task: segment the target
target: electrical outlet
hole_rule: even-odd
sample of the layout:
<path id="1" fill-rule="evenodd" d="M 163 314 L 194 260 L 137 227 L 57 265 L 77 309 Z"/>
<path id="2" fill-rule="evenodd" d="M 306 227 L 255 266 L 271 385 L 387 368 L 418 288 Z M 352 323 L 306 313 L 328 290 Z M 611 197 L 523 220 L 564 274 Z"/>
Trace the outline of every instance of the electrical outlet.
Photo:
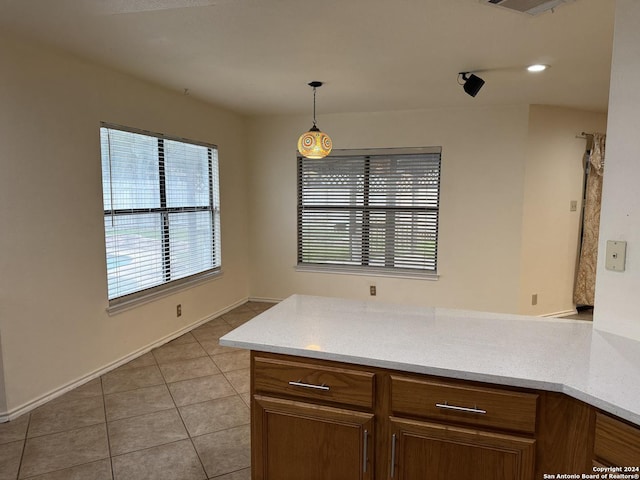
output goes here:
<path id="1" fill-rule="evenodd" d="M 370 296 L 376 296 L 377 292 L 376 287 L 375 285 L 371 285 L 370 288 Z"/>
<path id="2" fill-rule="evenodd" d="M 531 305 L 536 306 L 538 302 L 538 294 L 532 294 L 531 301 Z"/>
<path id="3" fill-rule="evenodd" d="M 182 315 L 182 311 L 181 304 L 178 304 L 176 307 L 176 316 L 179 317 Z"/>

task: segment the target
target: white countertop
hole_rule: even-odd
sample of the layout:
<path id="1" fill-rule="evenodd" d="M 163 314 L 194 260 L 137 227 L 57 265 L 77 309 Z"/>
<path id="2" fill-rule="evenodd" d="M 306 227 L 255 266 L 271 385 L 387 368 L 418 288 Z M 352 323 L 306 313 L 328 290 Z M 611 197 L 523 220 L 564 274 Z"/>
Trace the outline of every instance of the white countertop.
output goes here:
<path id="1" fill-rule="evenodd" d="M 220 345 L 270 352 L 470 380 L 560 392 L 564 393 L 636 424 L 640 425 L 640 342 L 596 330 L 590 322 L 583 321 L 389 304 L 372 301 L 361 301 L 298 295 L 293 295 L 220 339 Z"/>

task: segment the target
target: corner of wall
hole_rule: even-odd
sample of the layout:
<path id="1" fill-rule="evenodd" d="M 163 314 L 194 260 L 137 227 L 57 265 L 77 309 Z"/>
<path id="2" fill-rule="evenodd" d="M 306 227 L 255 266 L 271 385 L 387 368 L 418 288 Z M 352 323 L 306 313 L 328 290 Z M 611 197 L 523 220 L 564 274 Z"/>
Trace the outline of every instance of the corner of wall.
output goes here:
<path id="1" fill-rule="evenodd" d="M 640 241 L 639 219 L 640 215 L 640 194 L 637 189 L 640 178 L 640 165 L 638 161 L 640 146 L 637 124 L 637 114 L 640 107 L 640 92 L 637 87 L 637 79 L 640 72 L 640 62 L 638 58 L 638 46 L 640 42 L 640 3 L 635 0 L 617 0 L 609 104 L 609 119 L 603 181 L 601 217 L 594 317 L 594 328 L 640 341 L 640 324 L 636 299 L 640 286 L 640 256 L 636 254 Z M 626 270 L 622 272 L 607 271 L 604 256 L 607 240 L 621 240 L 627 242 Z"/>
<path id="2" fill-rule="evenodd" d="M 575 136 L 582 131 L 602 131 L 606 130 L 607 114 L 549 105 L 530 105 L 528 133 L 526 148 L 522 233 L 522 247 L 519 304 L 519 313 L 540 316 L 565 314 L 574 312 L 573 290 L 580 239 L 580 208 L 582 204 L 584 177 L 582 160 L 585 148 L 584 140 Z M 573 212 L 569 206 L 574 200 L 579 207 Z"/>

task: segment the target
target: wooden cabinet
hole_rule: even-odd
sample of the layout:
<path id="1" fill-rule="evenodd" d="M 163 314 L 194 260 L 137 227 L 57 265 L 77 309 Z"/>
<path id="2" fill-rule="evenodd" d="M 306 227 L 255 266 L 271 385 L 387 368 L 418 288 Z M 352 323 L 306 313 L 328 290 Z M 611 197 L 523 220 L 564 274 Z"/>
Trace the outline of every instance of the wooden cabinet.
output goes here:
<path id="1" fill-rule="evenodd" d="M 595 423 L 595 413 L 593 407 L 561 393 L 541 391 L 539 395 L 539 407 L 537 417 L 536 440 L 536 479 L 543 479 L 545 474 L 554 475 L 559 473 L 572 474 L 591 473 L 591 453 L 593 449 L 593 434 Z"/>
<path id="2" fill-rule="evenodd" d="M 252 480 L 372 480 L 375 425 L 373 410 L 374 374 L 363 370 L 328 366 L 319 362 L 293 361 L 281 357 L 252 355 Z"/>
<path id="3" fill-rule="evenodd" d="M 369 454 L 373 449 L 373 414 L 256 395 L 253 402 L 253 433 L 256 439 L 253 445 L 253 480 L 369 480 L 373 478 Z"/>
<path id="4" fill-rule="evenodd" d="M 536 425 L 537 395 L 496 388 L 488 388 L 466 383 L 410 377 L 401 375 L 391 375 L 391 410 L 395 416 L 391 417 L 391 457 L 389 478 L 401 480 L 423 479 L 446 480 L 453 478 L 468 478 L 494 480 L 530 480 L 534 479 L 535 448 L 536 440 L 532 438 Z M 508 433 L 512 431 L 519 435 Z"/>
<path id="5" fill-rule="evenodd" d="M 545 474 L 592 474 L 592 466 L 637 467 L 640 459 L 640 429 L 598 412 L 593 407 L 561 393 L 506 387 L 291 356 L 251 352 L 252 430 L 252 480 L 446 480 L 457 479 L 492 480 L 529 480 L 545 478 Z"/>
<path id="6" fill-rule="evenodd" d="M 392 428 L 391 458 L 389 478 L 400 480 L 415 480 L 422 479 L 439 480 L 462 479 L 512 480 L 533 480 L 535 453 L 535 440 L 516 436 L 448 426 L 447 425 L 393 418 L 391 422 Z"/>
<path id="7" fill-rule="evenodd" d="M 606 466 L 607 467 L 631 467 L 640 468 L 640 429 L 622 422 L 607 415 L 597 413 L 596 420 L 593 465 L 596 467 Z M 636 474 L 640 473 L 638 470 L 626 472 L 632 474 Z"/>

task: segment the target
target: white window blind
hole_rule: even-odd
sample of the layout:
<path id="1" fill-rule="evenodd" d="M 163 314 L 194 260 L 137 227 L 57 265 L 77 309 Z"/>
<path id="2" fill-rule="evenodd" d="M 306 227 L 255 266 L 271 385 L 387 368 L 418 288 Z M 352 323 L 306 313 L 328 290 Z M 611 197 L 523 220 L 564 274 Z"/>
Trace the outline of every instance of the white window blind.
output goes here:
<path id="1" fill-rule="evenodd" d="M 435 274 L 437 269 L 437 245 L 441 151 L 440 147 L 419 149 L 392 149 L 365 151 L 338 151 L 323 159 L 309 159 L 298 156 L 298 265 L 303 266 L 331 266 L 337 269 L 349 267 L 366 267 L 367 271 L 387 271 Z"/>
<path id="2" fill-rule="evenodd" d="M 103 191 L 108 291 L 109 305 L 131 300 L 177 283 L 216 273 L 220 268 L 220 217 L 217 147 L 204 144 L 103 124 L 100 131 L 101 140 Z"/>

